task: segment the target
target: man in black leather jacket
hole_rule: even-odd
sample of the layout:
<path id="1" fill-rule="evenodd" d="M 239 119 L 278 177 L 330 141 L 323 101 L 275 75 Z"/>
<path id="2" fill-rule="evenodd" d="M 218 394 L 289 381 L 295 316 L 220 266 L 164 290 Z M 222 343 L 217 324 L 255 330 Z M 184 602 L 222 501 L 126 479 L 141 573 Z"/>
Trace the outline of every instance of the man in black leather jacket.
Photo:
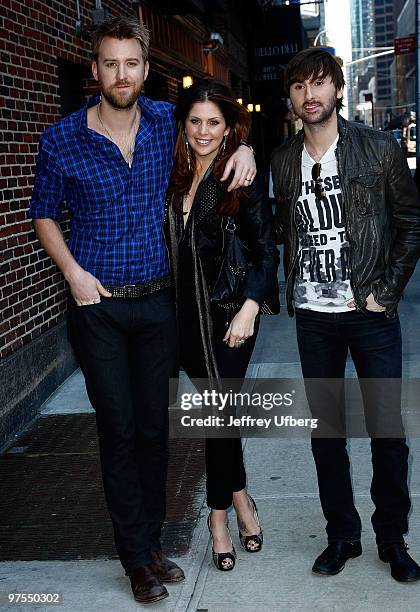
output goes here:
<path id="1" fill-rule="evenodd" d="M 343 119 L 338 113 L 342 105 L 344 81 L 341 66 L 326 52 L 315 48 L 300 52 L 290 63 L 286 72 L 285 81 L 294 111 L 303 121 L 303 130 L 274 152 L 272 160 L 274 191 L 277 202 L 277 219 L 285 239 L 286 295 L 289 314 L 296 314 L 298 345 L 309 405 L 322 427 L 312 438 L 312 449 L 317 471 L 321 504 L 327 523 L 328 547 L 316 560 L 312 569 L 317 574 L 334 575 L 343 569 L 346 561 L 361 554 L 361 521 L 354 504 L 346 442 L 343 381 L 349 349 L 362 387 L 367 430 L 371 438 L 373 473 L 371 493 L 375 508 L 372 518 L 380 560 L 390 564 L 392 578 L 406 582 L 420 579 L 420 566 L 409 556 L 403 537 L 408 528 L 407 516 L 411 507 L 407 483 L 408 450 L 402 425 L 400 384 L 402 364 L 401 334 L 397 311 L 398 303 L 420 255 L 420 211 L 419 198 L 407 164 L 395 139 L 390 135 Z M 338 386 L 329 379 L 340 380 Z"/>

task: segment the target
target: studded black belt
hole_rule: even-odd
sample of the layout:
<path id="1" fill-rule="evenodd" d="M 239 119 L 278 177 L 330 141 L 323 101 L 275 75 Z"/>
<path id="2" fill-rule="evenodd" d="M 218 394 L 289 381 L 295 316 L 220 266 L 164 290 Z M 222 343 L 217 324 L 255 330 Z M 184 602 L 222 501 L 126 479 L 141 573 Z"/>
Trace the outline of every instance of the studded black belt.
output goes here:
<path id="1" fill-rule="evenodd" d="M 140 284 L 133 284 L 121 286 L 116 286 L 104 285 L 104 288 L 111 293 L 113 298 L 138 298 L 155 292 L 168 287 L 171 285 L 171 278 L 169 275 L 159 279 Z"/>

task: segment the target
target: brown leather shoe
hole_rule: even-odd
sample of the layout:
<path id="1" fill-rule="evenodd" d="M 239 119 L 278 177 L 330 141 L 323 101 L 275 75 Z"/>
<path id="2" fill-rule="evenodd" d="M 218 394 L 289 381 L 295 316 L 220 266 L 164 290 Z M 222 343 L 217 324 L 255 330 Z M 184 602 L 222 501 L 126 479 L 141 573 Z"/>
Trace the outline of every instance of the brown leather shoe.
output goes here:
<path id="1" fill-rule="evenodd" d="M 156 551 L 152 550 L 151 553 L 154 559 L 155 572 L 157 575 L 160 581 L 168 583 L 174 583 L 179 582 L 185 579 L 185 575 L 183 571 L 175 562 L 171 561 L 160 551 Z"/>
<path id="2" fill-rule="evenodd" d="M 145 604 L 157 602 L 169 596 L 169 594 L 166 588 L 161 582 L 154 571 L 154 564 L 147 564 L 129 572 L 130 581 L 135 601 Z"/>

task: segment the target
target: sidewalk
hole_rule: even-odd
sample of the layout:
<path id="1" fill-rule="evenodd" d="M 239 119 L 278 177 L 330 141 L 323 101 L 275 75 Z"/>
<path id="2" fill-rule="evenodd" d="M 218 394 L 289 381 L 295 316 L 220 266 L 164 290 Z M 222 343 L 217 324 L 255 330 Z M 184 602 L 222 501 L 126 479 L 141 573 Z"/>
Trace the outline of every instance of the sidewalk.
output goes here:
<path id="1" fill-rule="evenodd" d="M 170 598 L 148 607 L 153 610 L 177 612 L 261 612 L 358 611 L 417 612 L 420 608 L 420 583 L 400 585 L 390 577 L 389 567 L 378 560 L 370 518 L 373 509 L 369 493 L 371 470 L 369 440 L 354 440 L 350 442 L 355 498 L 363 523 L 363 556 L 348 562 L 344 571 L 335 577 L 318 577 L 310 572 L 313 561 L 326 545 L 324 522 L 318 498 L 315 472 L 308 439 L 249 439 L 245 441 L 245 454 L 250 490 L 257 503 L 265 537 L 263 551 L 254 555 L 247 554 L 240 546 L 233 514 L 230 519 L 231 532 L 238 557 L 234 572 L 221 573 L 212 564 L 206 522 L 207 513 L 202 477 L 196 487 L 188 526 L 184 519 L 173 527 L 172 536 L 177 537 L 177 530 L 189 528 L 191 537 L 183 536 L 190 546 L 185 551 L 181 545 L 176 559 L 186 572 L 187 579 L 179 585 L 170 586 Z M 16 610 L 17 606 L 7 605 L 4 594 L 10 592 L 62 592 L 64 601 L 57 609 L 67 612 L 129 612 L 143 608 L 132 599 L 129 583 L 116 559 L 63 561 L 5 561 L 0 564 L 0 610 Z M 263 377 L 277 376 L 286 377 L 300 376 L 293 323 L 283 312 L 278 318 L 265 317 L 248 375 Z M 416 273 L 400 309 L 404 343 L 404 376 L 420 379 L 420 273 Z M 42 415 L 85 413 L 89 408 L 81 376 L 79 372 L 66 382 L 46 405 Z M 413 508 L 407 540 L 413 557 L 420 561 L 420 439 L 411 439 L 410 485 Z M 50 610 L 50 605 L 19 605 L 21 611 Z M 97 536 L 94 524 L 89 535 L 93 542 Z M 32 492 L 25 490 L 20 493 L 24 503 L 24 495 Z"/>

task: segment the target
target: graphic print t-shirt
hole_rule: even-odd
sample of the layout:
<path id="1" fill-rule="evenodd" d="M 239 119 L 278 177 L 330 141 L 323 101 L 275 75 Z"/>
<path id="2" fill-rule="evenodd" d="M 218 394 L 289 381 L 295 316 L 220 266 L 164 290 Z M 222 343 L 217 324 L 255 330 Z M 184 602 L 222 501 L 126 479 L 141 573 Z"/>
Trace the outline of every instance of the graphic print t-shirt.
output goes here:
<path id="1" fill-rule="evenodd" d="M 344 213 L 341 188 L 338 173 L 335 153 L 338 137 L 321 159 L 321 177 L 326 196 L 320 199 L 315 197 L 314 182 L 312 178 L 312 168 L 316 162 L 311 158 L 305 147 L 302 153 L 302 185 L 301 194 L 295 208 L 295 219 L 299 240 L 299 247 L 294 290 L 294 307 L 326 312 L 343 312 L 350 311 L 346 304 L 353 297 L 350 285 L 350 276 L 349 247 L 345 231 Z"/>

